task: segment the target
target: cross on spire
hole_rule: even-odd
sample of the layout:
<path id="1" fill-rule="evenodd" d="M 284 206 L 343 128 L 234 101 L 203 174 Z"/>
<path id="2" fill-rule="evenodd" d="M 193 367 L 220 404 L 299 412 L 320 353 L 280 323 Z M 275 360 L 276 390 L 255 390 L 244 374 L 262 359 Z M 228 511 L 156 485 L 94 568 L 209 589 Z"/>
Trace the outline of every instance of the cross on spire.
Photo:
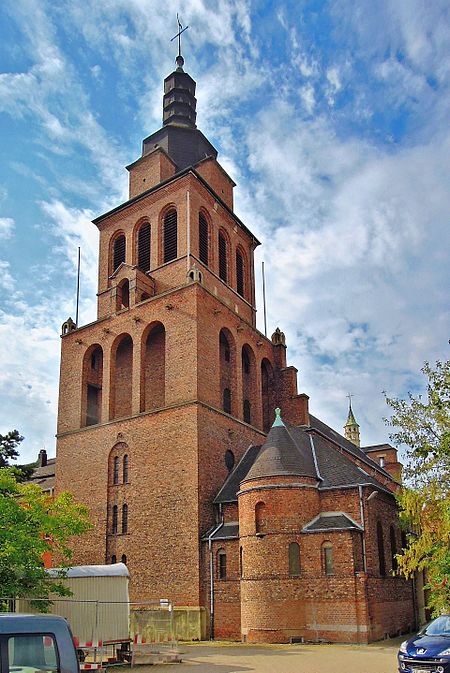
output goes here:
<path id="1" fill-rule="evenodd" d="M 181 34 L 190 27 L 188 26 L 183 27 L 179 19 L 179 16 L 177 12 L 177 17 L 178 31 L 175 36 L 171 38 L 171 42 L 177 38 L 178 38 L 178 54 L 176 58 L 177 67 L 182 68 L 183 64 L 184 64 L 184 60 L 181 54 Z"/>
<path id="2" fill-rule="evenodd" d="M 351 409 L 352 404 L 352 400 L 351 398 L 355 395 L 351 393 L 348 393 L 346 397 L 349 399 L 349 408 Z"/>

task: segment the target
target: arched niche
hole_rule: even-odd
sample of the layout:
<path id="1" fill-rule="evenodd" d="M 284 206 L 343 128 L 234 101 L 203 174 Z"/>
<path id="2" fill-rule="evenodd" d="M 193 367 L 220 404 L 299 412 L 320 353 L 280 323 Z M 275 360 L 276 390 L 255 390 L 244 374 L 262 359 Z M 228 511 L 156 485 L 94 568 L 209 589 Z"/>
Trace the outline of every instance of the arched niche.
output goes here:
<path id="1" fill-rule="evenodd" d="M 102 395 L 103 377 L 103 348 L 98 344 L 92 344 L 86 351 L 83 358 L 82 375 L 82 397 L 81 426 L 83 427 L 97 424 L 101 422 Z"/>
<path id="2" fill-rule="evenodd" d="M 250 424 L 255 424 L 255 411 L 256 407 L 255 403 L 256 397 L 256 362 L 254 352 L 248 344 L 244 344 L 241 353 L 242 377 L 242 400 L 243 402 L 242 417 L 244 421 Z"/>
<path id="3" fill-rule="evenodd" d="M 117 337 L 113 344 L 111 354 L 110 416 L 110 419 L 120 418 L 130 416 L 132 412 L 132 375 L 133 353 L 133 342 L 130 334 L 123 334 Z"/>
<path id="4" fill-rule="evenodd" d="M 235 415 L 235 404 L 236 392 L 235 388 L 236 374 L 236 347 L 233 335 L 227 328 L 221 328 L 219 335 L 219 366 L 220 378 L 219 385 L 220 387 L 219 396 L 221 407 L 227 413 Z"/>
<path id="5" fill-rule="evenodd" d="M 261 363 L 261 398 L 262 414 L 263 428 L 264 432 L 268 433 L 272 423 L 274 403 L 273 398 L 273 369 L 272 365 L 268 359 L 264 358 Z"/>
<path id="6" fill-rule="evenodd" d="M 165 378 L 166 356 L 166 334 L 164 325 L 160 322 L 155 322 L 148 326 L 143 335 L 141 347 L 142 348 L 141 367 L 141 395 L 140 408 L 141 412 L 163 407 L 165 404 Z"/>

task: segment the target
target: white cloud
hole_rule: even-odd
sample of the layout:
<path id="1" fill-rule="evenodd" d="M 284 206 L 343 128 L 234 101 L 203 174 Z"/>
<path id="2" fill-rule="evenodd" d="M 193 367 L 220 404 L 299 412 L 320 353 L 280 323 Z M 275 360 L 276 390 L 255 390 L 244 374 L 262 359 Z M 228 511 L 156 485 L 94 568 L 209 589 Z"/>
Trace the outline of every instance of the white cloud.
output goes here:
<path id="1" fill-rule="evenodd" d="M 4 260 L 0 260 L 0 288 L 3 290 L 10 291 L 14 290 L 15 286 L 14 280 L 10 272 L 10 263 Z"/>
<path id="2" fill-rule="evenodd" d="M 12 237 L 15 226 L 15 223 L 13 219 L 8 217 L 0 218 L 0 239 L 8 239 Z"/>
<path id="3" fill-rule="evenodd" d="M 300 97 L 307 113 L 308 114 L 312 114 L 314 110 L 315 104 L 315 96 L 314 87 L 309 83 L 300 88 Z"/>
<path id="4" fill-rule="evenodd" d="M 247 221 L 257 223 L 256 234 L 263 239 L 266 265 L 269 321 L 273 329 L 278 323 L 287 334 L 290 362 L 300 367 L 300 388 L 312 396 L 313 408 L 338 428 L 345 422 L 345 394 L 350 390 L 357 395 L 354 401 L 368 443 L 384 440 L 379 435 L 380 418 L 387 413 L 381 390 L 404 396 L 416 380 L 423 360 L 441 356 L 450 332 L 450 322 L 442 295 L 448 285 L 448 264 L 445 258 L 450 245 L 449 217 L 450 199 L 446 176 L 450 170 L 450 135 L 439 134 L 429 143 L 388 152 L 360 140 L 338 138 L 325 118 L 307 122 L 297 119 L 293 109 L 283 103 L 261 114 L 249 131 L 246 144 L 255 178 L 251 190 L 242 201 Z M 265 143 L 255 142 L 258 137 L 265 137 Z"/>

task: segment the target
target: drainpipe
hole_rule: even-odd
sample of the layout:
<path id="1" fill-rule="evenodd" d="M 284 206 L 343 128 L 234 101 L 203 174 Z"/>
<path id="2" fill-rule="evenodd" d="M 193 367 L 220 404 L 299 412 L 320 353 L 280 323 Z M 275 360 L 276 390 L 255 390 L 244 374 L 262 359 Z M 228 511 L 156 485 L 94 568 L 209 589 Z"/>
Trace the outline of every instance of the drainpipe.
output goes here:
<path id="1" fill-rule="evenodd" d="M 363 569 L 366 574 L 367 570 L 366 548 L 365 535 L 365 520 L 364 513 L 363 498 L 362 487 L 360 484 L 358 487 L 359 492 L 360 512 L 361 520 L 361 524 L 363 529 L 362 540 L 363 564 Z"/>
<path id="2" fill-rule="evenodd" d="M 212 531 L 208 537 L 209 559 L 210 585 L 210 640 L 214 640 L 214 584 L 213 565 L 212 542 L 212 538 L 223 525 L 224 525 L 223 516 L 222 514 L 222 519 L 219 525 Z"/>

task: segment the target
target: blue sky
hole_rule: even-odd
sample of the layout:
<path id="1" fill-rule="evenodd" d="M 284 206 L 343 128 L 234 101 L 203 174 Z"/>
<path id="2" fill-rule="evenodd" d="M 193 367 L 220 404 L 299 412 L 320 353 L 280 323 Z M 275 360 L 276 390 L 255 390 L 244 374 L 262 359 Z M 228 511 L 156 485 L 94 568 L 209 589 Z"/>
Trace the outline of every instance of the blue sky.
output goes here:
<path id="1" fill-rule="evenodd" d="M 387 441 L 388 432 L 381 419 L 388 413 L 382 392 L 403 397 L 424 387 L 419 371 L 423 361 L 448 358 L 449 319 L 450 167 L 450 9 L 447 0 L 367 0 L 186 1 L 181 4 L 142 0 L 95 0 L 92 7 L 71 1 L 3 0 L 0 13 L 0 433 L 16 427 L 26 438 L 22 446 L 23 460 L 33 459 L 43 445 L 54 455 L 61 323 L 74 313 L 77 245 L 82 247 L 81 323 L 95 319 L 97 232 L 90 220 L 127 198 L 127 176 L 124 166 L 139 157 L 142 139 L 161 126 L 163 78 L 174 68 L 176 11 L 190 28 L 182 35 L 186 69 L 197 80 L 198 126 L 219 150 L 219 160 L 235 180 L 235 211 L 263 243 L 257 254 L 257 276 L 263 259 L 266 266 L 269 335 L 277 325 L 286 333 L 289 363 L 299 367 L 299 390 L 310 394 L 310 410 L 340 431 L 347 414 L 347 392 L 354 393 L 353 404 L 364 444 Z M 258 285 L 259 327 L 263 328 L 260 289 Z"/>

